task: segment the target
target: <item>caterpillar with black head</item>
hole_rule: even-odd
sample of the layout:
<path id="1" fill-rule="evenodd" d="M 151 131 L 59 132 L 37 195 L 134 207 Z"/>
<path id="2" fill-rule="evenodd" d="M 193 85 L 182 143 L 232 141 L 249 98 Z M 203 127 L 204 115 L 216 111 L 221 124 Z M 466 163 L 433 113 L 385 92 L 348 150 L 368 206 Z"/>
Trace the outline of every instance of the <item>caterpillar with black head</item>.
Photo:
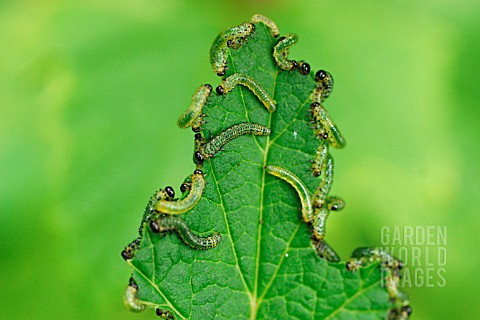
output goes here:
<path id="1" fill-rule="evenodd" d="M 169 201 L 173 200 L 175 194 L 173 188 L 168 186 L 164 189 L 160 189 L 153 194 L 150 198 L 143 213 L 142 220 L 139 227 L 138 231 L 139 237 L 138 237 L 125 247 L 121 254 L 122 258 L 126 260 L 130 260 L 134 257 L 135 253 L 139 248 L 141 239 L 143 235 L 144 225 L 150 223 L 151 220 L 155 218 L 160 214 L 155 210 L 154 205 L 156 202 L 162 200 Z"/>
<path id="2" fill-rule="evenodd" d="M 314 124 L 314 131 L 316 135 L 320 138 L 325 140 L 332 146 L 336 148 L 341 148 L 345 147 L 346 143 L 345 139 L 338 128 L 333 122 L 330 116 L 326 110 L 321 104 L 317 102 L 313 102 L 311 105 L 311 112 Z"/>
<path id="3" fill-rule="evenodd" d="M 243 122 L 235 125 L 223 131 L 219 134 L 214 137 L 200 148 L 200 150 L 194 153 L 194 159 L 196 163 L 202 163 L 206 160 L 214 156 L 225 144 L 242 135 L 246 135 L 248 134 L 260 136 L 266 136 L 271 134 L 271 130 L 267 127 L 259 124 L 253 123 Z"/>
<path id="4" fill-rule="evenodd" d="M 222 236 L 216 232 L 210 236 L 204 237 L 200 237 L 194 234 L 191 230 L 187 223 L 182 219 L 178 217 L 174 216 L 164 216 L 150 222 L 150 227 L 154 233 L 164 233 L 174 231 L 176 231 L 184 243 L 195 249 L 204 250 L 210 249 L 216 247 L 218 243 L 222 240 Z"/>
<path id="5" fill-rule="evenodd" d="M 288 170 L 284 168 L 278 166 L 268 165 L 265 170 L 270 174 L 275 176 L 285 181 L 291 185 L 296 191 L 301 201 L 302 207 L 302 213 L 303 221 L 307 222 L 307 223 L 312 221 L 313 217 L 312 201 L 309 193 L 304 183 L 294 174 Z"/>
<path id="6" fill-rule="evenodd" d="M 216 92 L 220 95 L 226 94 L 232 90 L 238 85 L 242 85 L 246 87 L 251 90 L 254 95 L 258 98 L 270 113 L 273 113 L 276 109 L 275 102 L 265 90 L 265 89 L 258 84 L 253 78 L 247 75 L 240 73 L 235 73 L 223 80 L 221 84 L 216 88 Z"/>
<path id="7" fill-rule="evenodd" d="M 331 188 L 333 182 L 334 162 L 333 158 L 329 153 L 321 172 L 320 177 L 321 179 L 318 187 L 314 194 L 313 201 L 313 206 L 316 208 L 322 208 L 325 204 L 326 199 Z"/>
<path id="8" fill-rule="evenodd" d="M 212 85 L 206 84 L 198 88 L 193 96 L 191 105 L 189 107 L 179 118 L 177 122 L 178 127 L 182 128 L 186 128 L 191 126 L 194 131 L 198 131 L 202 123 L 202 113 L 203 107 L 207 101 L 210 94 L 212 90 Z"/>
<path id="9" fill-rule="evenodd" d="M 219 76 L 224 76 L 226 72 L 227 59 L 229 47 L 234 49 L 238 49 L 254 31 L 255 27 L 253 23 L 248 22 L 244 22 L 238 26 L 230 28 L 225 31 L 220 33 L 216 38 L 213 43 L 210 50 L 210 62 L 213 68 L 215 74 Z"/>
<path id="10" fill-rule="evenodd" d="M 144 310 L 145 310 L 145 305 L 140 302 L 137 297 L 138 291 L 138 286 L 135 282 L 132 277 L 129 280 L 129 284 L 126 289 L 123 296 L 123 302 L 126 308 L 131 311 L 136 312 L 140 312 Z"/>
<path id="11" fill-rule="evenodd" d="M 274 46 L 273 56 L 276 62 L 277 66 L 284 70 L 288 70 L 297 69 L 299 65 L 295 60 L 289 60 L 288 57 L 289 51 L 292 46 L 298 42 L 298 35 L 291 33 L 284 36 L 280 37 L 278 43 Z"/>
<path id="12" fill-rule="evenodd" d="M 312 164 L 312 175 L 316 177 L 320 176 L 323 169 L 324 169 L 328 154 L 329 154 L 329 145 L 324 141 L 326 140 L 322 140 L 316 152 L 315 158 Z"/>
<path id="13" fill-rule="evenodd" d="M 195 170 L 193 175 L 191 177 L 191 184 L 189 192 L 187 196 L 181 200 L 171 201 L 173 200 L 160 199 L 154 202 L 152 206 L 155 211 L 166 214 L 172 215 L 181 214 L 191 210 L 194 206 L 195 207 L 201 198 L 205 187 L 205 180 L 203 176 L 203 172 L 200 170 Z"/>
<path id="14" fill-rule="evenodd" d="M 315 81 L 317 82 L 317 86 L 312 93 L 310 99 L 311 101 L 320 103 L 324 101 L 330 95 L 333 88 L 334 81 L 333 80 L 333 76 L 328 72 L 324 70 L 318 70 L 315 75 Z"/>
<path id="15" fill-rule="evenodd" d="M 258 22 L 262 23 L 267 27 L 270 29 L 271 34 L 273 38 L 277 38 L 279 35 L 279 30 L 276 24 L 270 19 L 260 14 L 256 14 L 252 16 L 251 21 L 253 23 L 258 23 Z"/>
<path id="16" fill-rule="evenodd" d="M 315 208 L 313 216 L 312 227 L 312 233 L 314 238 L 322 241 L 325 236 L 326 230 L 326 221 L 329 215 L 330 211 L 339 211 L 343 209 L 345 205 L 344 201 L 337 197 L 330 197 L 326 199 L 326 204 L 320 208 Z"/>

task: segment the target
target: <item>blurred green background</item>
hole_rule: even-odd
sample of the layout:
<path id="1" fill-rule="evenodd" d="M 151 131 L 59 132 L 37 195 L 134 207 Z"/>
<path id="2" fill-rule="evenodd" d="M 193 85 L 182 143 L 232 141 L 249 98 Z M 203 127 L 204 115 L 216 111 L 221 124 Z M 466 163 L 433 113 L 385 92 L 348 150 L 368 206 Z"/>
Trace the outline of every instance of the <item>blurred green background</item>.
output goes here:
<path id="1" fill-rule="evenodd" d="M 380 244 L 381 226 L 448 226 L 446 286 L 406 288 L 414 308 L 413 319 L 477 319 L 478 264 L 479 197 L 480 77 L 480 2 L 448 0 L 258 1 L 152 1 L 1 1 L 0 8 L 0 224 L 2 241 L 0 278 L 2 319 L 145 319 L 155 317 L 151 311 L 140 315 L 127 312 L 122 305 L 121 295 L 131 272 L 119 253 L 135 236 L 142 211 L 153 190 L 168 185 L 178 186 L 192 170 L 192 132 L 176 128 L 176 118 L 186 109 L 198 84 L 220 82 L 210 68 L 208 57 L 210 45 L 219 31 L 249 19 L 253 13 L 262 13 L 276 21 L 282 33 L 296 32 L 301 40 L 291 51 L 291 57 L 308 61 L 314 69 L 324 68 L 332 72 L 336 81 L 333 93 L 325 104 L 349 142 L 346 149 L 333 152 L 336 159 L 335 192 L 347 200 L 347 209 L 329 220 L 329 240 L 345 258 L 358 245 Z"/>

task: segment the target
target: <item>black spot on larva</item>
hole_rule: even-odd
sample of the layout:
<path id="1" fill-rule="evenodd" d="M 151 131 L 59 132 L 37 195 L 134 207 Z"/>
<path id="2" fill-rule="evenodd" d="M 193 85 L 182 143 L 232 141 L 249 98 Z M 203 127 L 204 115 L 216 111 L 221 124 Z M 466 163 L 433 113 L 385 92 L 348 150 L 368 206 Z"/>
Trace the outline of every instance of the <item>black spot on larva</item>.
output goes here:
<path id="1" fill-rule="evenodd" d="M 205 84 L 205 88 L 206 87 L 211 91 L 212 90 L 212 86 L 209 84 Z"/>
<path id="2" fill-rule="evenodd" d="M 194 172 L 194 174 L 203 174 L 202 170 L 198 169 L 197 168 Z"/>

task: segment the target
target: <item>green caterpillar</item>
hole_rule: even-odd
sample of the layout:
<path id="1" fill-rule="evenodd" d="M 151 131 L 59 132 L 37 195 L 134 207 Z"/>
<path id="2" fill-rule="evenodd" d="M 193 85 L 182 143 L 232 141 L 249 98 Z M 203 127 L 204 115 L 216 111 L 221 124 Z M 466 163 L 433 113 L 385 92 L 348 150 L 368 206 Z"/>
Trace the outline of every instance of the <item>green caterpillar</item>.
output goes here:
<path id="1" fill-rule="evenodd" d="M 297 193 L 300 198 L 302 206 L 302 216 L 304 221 L 308 223 L 312 221 L 313 217 L 312 202 L 310 195 L 305 185 L 296 175 L 284 168 L 278 167 L 279 166 L 268 165 L 265 170 L 270 174 L 282 179 L 289 183 L 297 192 Z"/>
<path id="2" fill-rule="evenodd" d="M 325 240 L 321 240 L 313 238 L 312 240 L 318 256 L 330 262 L 337 262 L 341 261 L 339 256 L 336 252 Z"/>
<path id="3" fill-rule="evenodd" d="M 177 122 L 178 127 L 182 128 L 186 128 L 192 126 L 193 131 L 198 131 L 202 123 L 201 117 L 202 111 L 204 105 L 207 101 L 210 94 L 212 90 L 212 85 L 206 84 L 198 88 L 193 96 L 191 105 L 189 107 L 179 118 Z"/>
<path id="4" fill-rule="evenodd" d="M 333 89 L 333 85 L 334 83 L 332 75 L 328 72 L 324 70 L 319 70 L 315 75 L 315 81 L 318 83 L 317 86 L 312 93 L 310 99 L 314 102 L 322 103 L 330 94 Z"/>
<path id="5" fill-rule="evenodd" d="M 333 157 L 328 153 L 324 168 L 321 173 L 321 180 L 319 186 L 316 191 L 314 195 L 313 206 L 316 208 L 322 208 L 329 193 L 332 185 L 333 179 L 333 172 L 334 164 Z"/>
<path id="6" fill-rule="evenodd" d="M 286 70 L 290 70 L 298 68 L 298 63 L 294 60 L 288 60 L 289 51 L 292 46 L 298 42 L 298 36 L 292 33 L 281 37 L 278 42 L 274 47 L 273 56 L 277 64 L 281 69 Z"/>
<path id="7" fill-rule="evenodd" d="M 145 305 L 139 302 L 139 301 L 137 297 L 138 290 L 138 286 L 135 282 L 132 277 L 131 277 L 129 281 L 129 284 L 126 289 L 123 296 L 123 302 L 125 306 L 129 311 L 136 312 L 140 312 L 144 310 L 145 310 Z"/>
<path id="8" fill-rule="evenodd" d="M 224 76 L 226 71 L 228 48 L 238 49 L 254 31 L 256 26 L 249 22 L 245 22 L 240 25 L 229 29 L 228 29 L 217 36 L 212 45 L 210 51 L 210 62 L 212 66 L 215 73 L 219 76 Z"/>
<path id="9" fill-rule="evenodd" d="M 194 153 L 194 158 L 196 163 L 203 163 L 205 159 L 213 157 L 225 144 L 242 135 L 250 134 L 255 135 L 259 135 L 266 136 L 271 134 L 270 128 L 263 126 L 259 124 L 244 122 L 244 123 L 237 124 L 223 131 L 201 147 L 200 150 Z"/>
<path id="10" fill-rule="evenodd" d="M 164 189 L 160 189 L 153 194 L 150 198 L 146 206 L 138 231 L 139 237 L 138 237 L 125 247 L 121 254 L 122 258 L 126 260 L 130 260 L 134 257 L 135 253 L 139 248 L 140 242 L 143 235 L 144 225 L 149 223 L 150 221 L 158 216 L 158 212 L 155 210 L 154 205 L 157 201 L 164 200 L 173 200 L 175 194 L 173 188 L 168 186 Z"/>
<path id="11" fill-rule="evenodd" d="M 191 210 L 200 200 L 204 190 L 205 184 L 205 180 L 203 174 L 201 170 L 195 170 L 192 176 L 190 191 L 188 195 L 184 199 L 175 201 L 170 200 L 160 199 L 153 203 L 153 208 L 158 212 L 167 214 L 172 215 L 181 214 Z"/>
<path id="12" fill-rule="evenodd" d="M 235 86 L 240 84 L 246 87 L 252 91 L 258 98 L 270 113 L 273 113 L 276 109 L 275 102 L 265 90 L 252 78 L 244 74 L 240 73 L 235 73 L 223 80 L 221 84 L 216 88 L 216 92 L 220 95 L 225 94 L 231 91 Z"/>
<path id="13" fill-rule="evenodd" d="M 319 208 L 315 208 L 313 217 L 312 226 L 312 232 L 315 239 L 321 240 L 325 237 L 326 229 L 326 221 L 329 215 L 330 211 L 339 211 L 343 209 L 345 205 L 344 201 L 337 197 L 329 197 L 326 201 L 326 206 Z"/>
<path id="14" fill-rule="evenodd" d="M 253 23 L 258 23 L 258 22 L 262 23 L 270 29 L 272 37 L 276 39 L 279 35 L 279 30 L 276 24 L 270 19 L 260 14 L 256 14 L 252 16 L 251 21 Z"/>
<path id="15" fill-rule="evenodd" d="M 328 143 L 332 146 L 336 148 L 341 148 L 345 147 L 346 143 L 345 139 L 339 130 L 333 122 L 331 118 L 326 109 L 321 106 L 319 102 L 313 102 L 311 105 L 311 110 L 312 116 L 314 123 L 314 131 L 316 135 L 322 139 L 326 139 Z"/>
<path id="16" fill-rule="evenodd" d="M 317 149 L 315 159 L 312 164 L 312 175 L 316 177 L 320 176 L 322 171 L 325 166 L 326 161 L 329 153 L 329 147 L 325 140 L 322 140 L 319 147 Z"/>
<path id="17" fill-rule="evenodd" d="M 211 236 L 205 237 L 200 237 L 194 234 L 191 230 L 186 222 L 182 219 L 178 217 L 172 216 L 164 216 L 152 221 L 150 224 L 151 228 L 154 233 L 163 233 L 167 232 L 176 231 L 179 235 L 183 242 L 195 249 L 205 250 L 216 247 L 218 243 L 222 240 L 222 236 L 218 233 L 214 232 Z"/>

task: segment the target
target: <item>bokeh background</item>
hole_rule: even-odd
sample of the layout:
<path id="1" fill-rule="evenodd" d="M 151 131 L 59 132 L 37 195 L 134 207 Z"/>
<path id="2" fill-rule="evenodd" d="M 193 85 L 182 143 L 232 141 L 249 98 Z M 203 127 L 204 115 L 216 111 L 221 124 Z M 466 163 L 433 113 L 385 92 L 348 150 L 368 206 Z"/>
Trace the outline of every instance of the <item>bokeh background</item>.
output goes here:
<path id="1" fill-rule="evenodd" d="M 335 192 L 347 200 L 347 209 L 329 220 L 329 240 L 345 258 L 356 246 L 380 244 L 382 226 L 446 226 L 448 231 L 446 286 L 406 288 L 414 308 L 412 319 L 477 319 L 480 258 L 478 252 L 479 211 L 480 43 L 480 3 L 476 0 L 389 0 L 221 1 L 213 2 L 180 0 L 74 1 L 17 1 L 0 1 L 0 222 L 1 238 L 0 263 L 0 309 L 4 319 L 145 319 L 154 317 L 153 313 L 135 314 L 125 311 L 120 298 L 131 272 L 119 253 L 135 236 L 144 205 L 154 189 L 168 185 L 178 186 L 192 170 L 192 131 L 177 129 L 175 120 L 189 104 L 194 90 L 202 83 L 219 84 L 209 65 L 208 54 L 212 41 L 219 31 L 249 19 L 253 13 L 262 13 L 277 22 L 282 33 L 296 32 L 301 40 L 291 51 L 291 57 L 308 61 L 316 69 L 323 68 L 332 72 L 336 81 L 334 91 L 325 104 L 349 142 L 346 149 L 333 152 L 336 159 Z"/>

